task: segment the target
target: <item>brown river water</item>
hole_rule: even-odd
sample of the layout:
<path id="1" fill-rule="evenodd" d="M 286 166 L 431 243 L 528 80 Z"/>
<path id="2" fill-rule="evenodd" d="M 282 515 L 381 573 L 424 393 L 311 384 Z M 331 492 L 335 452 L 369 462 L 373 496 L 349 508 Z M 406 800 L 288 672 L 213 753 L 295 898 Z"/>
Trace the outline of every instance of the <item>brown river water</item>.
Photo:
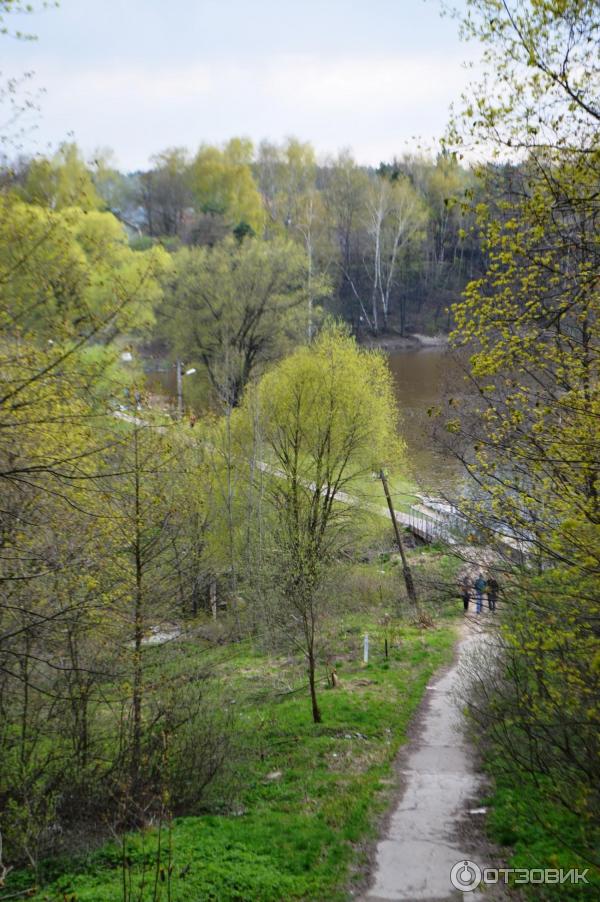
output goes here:
<path id="1" fill-rule="evenodd" d="M 431 408 L 443 407 L 445 397 L 450 394 L 457 395 L 457 386 L 462 386 L 462 375 L 446 348 L 433 347 L 389 352 L 388 358 L 394 381 L 400 421 L 400 432 L 407 446 L 406 463 L 407 474 L 425 493 L 448 492 L 452 494 L 462 477 L 460 465 L 450 452 L 444 449 L 434 434 L 434 425 L 437 421 L 427 414 Z"/>

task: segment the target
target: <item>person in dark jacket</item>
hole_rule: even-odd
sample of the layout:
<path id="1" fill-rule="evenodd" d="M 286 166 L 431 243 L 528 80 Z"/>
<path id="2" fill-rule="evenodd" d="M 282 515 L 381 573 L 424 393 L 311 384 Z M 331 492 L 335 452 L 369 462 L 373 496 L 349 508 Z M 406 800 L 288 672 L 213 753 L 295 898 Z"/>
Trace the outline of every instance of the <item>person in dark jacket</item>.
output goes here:
<path id="1" fill-rule="evenodd" d="M 483 594 L 486 588 L 486 581 L 482 573 L 480 573 L 474 584 L 475 591 L 476 597 L 476 613 L 480 614 L 482 610 L 483 598 Z"/>
<path id="2" fill-rule="evenodd" d="M 469 579 L 465 576 L 461 584 L 460 590 L 461 592 L 461 597 L 463 601 L 463 607 L 465 612 L 468 612 L 471 590 Z"/>
<path id="3" fill-rule="evenodd" d="M 487 582 L 487 590 L 488 606 L 491 613 L 495 612 L 499 591 L 499 583 L 494 577 L 490 577 Z"/>

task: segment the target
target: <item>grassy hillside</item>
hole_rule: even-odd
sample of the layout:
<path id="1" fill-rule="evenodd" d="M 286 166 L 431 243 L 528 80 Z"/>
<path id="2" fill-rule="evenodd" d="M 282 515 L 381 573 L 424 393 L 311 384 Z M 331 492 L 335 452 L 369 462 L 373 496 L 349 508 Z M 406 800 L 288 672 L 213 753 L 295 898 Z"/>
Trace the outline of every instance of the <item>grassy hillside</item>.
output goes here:
<path id="1" fill-rule="evenodd" d="M 170 669 L 214 668 L 215 679 L 206 686 L 217 704 L 230 709 L 233 724 L 229 766 L 208 794 L 206 809 L 195 816 L 169 817 L 142 831 L 128 833 L 80 856 L 44 862 L 36 877 L 24 871 L 10 875 L 5 894 L 36 888 L 31 897 L 42 902 L 114 902 L 118 900 L 192 902 L 275 902 L 279 900 L 343 900 L 350 877 L 358 877 L 365 864 L 364 842 L 373 837 L 377 815 L 384 810 L 392 785 L 392 763 L 407 734 L 407 726 L 434 671 L 451 660 L 455 634 L 452 613 L 438 616 L 435 629 L 421 630 L 402 619 L 385 622 L 383 606 L 371 605 L 367 611 L 354 609 L 328 623 L 329 664 L 337 670 L 338 686 L 330 688 L 323 668 L 321 684 L 322 724 L 313 725 L 301 662 L 289 655 L 264 654 L 247 642 L 208 648 L 192 636 L 171 645 Z M 385 579 L 396 579 L 393 565 L 377 563 L 370 568 Z M 371 653 L 368 666 L 362 662 L 364 633 L 369 632 Z M 165 809 L 174 810 L 178 800 L 165 800 Z M 368 567 L 358 568 L 364 581 Z M 390 651 L 385 657 L 384 638 Z M 150 654 L 163 655 L 159 647 Z"/>

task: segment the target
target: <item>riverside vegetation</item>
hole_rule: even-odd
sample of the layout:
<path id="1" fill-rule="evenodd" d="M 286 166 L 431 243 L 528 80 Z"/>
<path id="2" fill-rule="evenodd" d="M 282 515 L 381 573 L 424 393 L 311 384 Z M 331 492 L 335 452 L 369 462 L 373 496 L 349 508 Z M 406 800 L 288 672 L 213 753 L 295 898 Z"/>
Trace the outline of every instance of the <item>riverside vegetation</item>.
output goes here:
<path id="1" fill-rule="evenodd" d="M 279 146 L 234 139 L 224 147 L 162 153 L 148 172 L 123 177 L 104 156 L 89 167 L 71 143 L 48 159 L 16 158 L 3 164 L 0 200 L 0 481 L 2 487 L 0 647 L 0 896 L 80 900 L 344 898 L 350 878 L 360 879 L 365 843 L 385 802 L 391 763 L 430 675 L 451 657 L 458 559 L 435 548 L 409 552 L 422 614 L 407 605 L 386 522 L 367 511 L 375 473 L 388 467 L 391 483 L 410 493 L 402 423 L 384 356 L 359 346 L 352 335 L 454 326 L 453 343 L 474 392 L 444 399 L 430 417 L 471 480 L 459 503 L 471 537 L 485 545 L 502 588 L 494 654 L 474 668 L 465 701 L 483 762 L 493 779 L 489 828 L 520 867 L 587 867 L 598 882 L 598 573 L 600 569 L 598 339 L 598 8 L 592 0 L 468 0 L 464 34 L 483 43 L 488 73 L 502 84 L 502 98 L 477 84 L 435 161 L 412 156 L 366 170 L 346 154 L 318 165 L 311 147 L 293 139 Z M 167 412 L 148 388 L 141 363 L 149 347 L 198 370 L 193 413 Z M 481 149 L 485 165 L 466 166 L 465 144 Z M 362 634 L 373 639 L 371 663 L 361 666 Z M 18 4 L 0 0 L 0 17 L 7 21 Z"/>

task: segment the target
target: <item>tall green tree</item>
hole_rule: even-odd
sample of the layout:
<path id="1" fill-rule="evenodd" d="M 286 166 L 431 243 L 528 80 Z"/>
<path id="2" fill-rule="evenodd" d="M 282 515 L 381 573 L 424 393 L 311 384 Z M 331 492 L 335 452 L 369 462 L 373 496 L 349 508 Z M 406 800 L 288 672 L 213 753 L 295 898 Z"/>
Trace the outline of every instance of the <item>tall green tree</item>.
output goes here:
<path id="1" fill-rule="evenodd" d="M 361 350 L 343 330 L 330 328 L 323 331 L 311 346 L 297 350 L 266 374 L 248 395 L 239 416 L 239 424 L 252 438 L 252 453 L 268 463 L 260 471 L 269 483 L 265 497 L 273 512 L 269 565 L 272 569 L 276 598 L 271 611 L 271 622 L 301 651 L 306 661 L 313 721 L 322 720 L 317 694 L 316 670 L 319 653 L 320 629 L 328 604 L 322 585 L 328 567 L 347 540 L 348 524 L 361 514 L 343 493 L 351 493 L 359 481 L 383 465 L 398 459 L 399 445 L 396 429 L 396 411 L 389 370 L 382 355 Z"/>
<path id="2" fill-rule="evenodd" d="M 282 356 L 306 332 L 306 262 L 302 250 L 291 242 L 282 240 L 267 242 L 257 239 L 247 239 L 242 244 L 230 239 L 212 248 L 182 249 L 174 259 L 174 269 L 166 284 L 166 298 L 161 310 L 160 328 L 168 337 L 176 354 L 187 361 L 202 364 L 219 402 L 227 408 L 237 405 L 249 380 L 260 368 Z"/>
<path id="3" fill-rule="evenodd" d="M 153 236 L 176 236 L 180 234 L 184 223 L 185 210 L 191 205 L 192 197 L 190 178 L 190 165 L 187 151 L 183 148 L 169 148 L 152 157 L 153 168 L 139 176 L 138 198 L 144 209 L 146 218 L 146 224 L 149 234 Z"/>
<path id="4" fill-rule="evenodd" d="M 25 204 L 10 195 L 0 198 L 0 298 L 2 302 L 2 324 L 4 332 L 13 336 L 35 335 L 35 340 L 58 344 L 63 340 L 83 337 L 87 334 L 105 342 L 122 329 L 145 330 L 153 323 L 153 309 L 162 294 L 158 279 L 168 267 L 169 259 L 160 247 L 139 254 L 130 249 L 122 226 L 112 214 L 95 211 L 87 212 L 77 207 L 53 211 L 34 204 Z"/>
<path id="5" fill-rule="evenodd" d="M 243 232 L 248 229 L 257 235 L 262 233 L 264 214 L 260 194 L 251 169 L 252 149 L 251 143 L 243 139 L 235 138 L 229 141 L 223 149 L 208 145 L 202 146 L 191 163 L 189 174 L 191 189 L 197 209 L 202 212 L 222 215 L 233 229 Z"/>
<path id="6" fill-rule="evenodd" d="M 77 207 L 85 211 L 97 210 L 103 208 L 103 202 L 96 190 L 91 173 L 86 165 L 76 144 L 65 142 L 51 159 L 35 159 L 30 162 L 23 188 L 24 199 L 31 203 L 58 210 L 68 207 Z"/>

